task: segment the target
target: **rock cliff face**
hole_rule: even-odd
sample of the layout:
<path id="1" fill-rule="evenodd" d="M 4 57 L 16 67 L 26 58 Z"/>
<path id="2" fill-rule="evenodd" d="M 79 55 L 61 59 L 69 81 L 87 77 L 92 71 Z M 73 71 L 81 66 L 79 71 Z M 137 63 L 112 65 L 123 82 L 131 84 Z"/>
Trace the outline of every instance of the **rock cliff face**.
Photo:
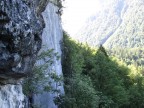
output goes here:
<path id="1" fill-rule="evenodd" d="M 18 0 L 1 0 L 0 3 L 0 84 L 1 82 L 0 91 L 0 108 L 23 108 L 24 106 L 24 96 L 22 92 L 22 87 L 19 79 L 27 75 L 31 70 L 33 66 L 35 59 L 37 53 L 41 46 L 41 34 L 43 29 L 42 24 L 37 17 L 35 12 L 34 11 L 35 9 L 29 6 L 26 1 Z M 31 4 L 33 3 L 29 4 L 29 5 L 33 5 Z"/>
<path id="2" fill-rule="evenodd" d="M 45 25 L 45 27 L 43 31 L 42 38 L 42 46 L 41 52 L 53 49 L 53 51 L 55 54 L 56 52 L 58 56 L 61 56 L 61 44 L 63 36 L 62 28 L 60 20 L 60 18 L 59 14 L 57 14 L 59 8 L 53 4 L 51 3 L 49 3 L 45 10 L 42 14 L 44 19 Z M 43 92 L 42 94 L 38 94 L 34 96 L 34 105 L 37 105 L 41 107 L 42 108 L 57 108 L 57 107 L 54 103 L 54 97 L 56 97 L 64 92 L 63 85 L 61 81 L 59 82 L 55 82 L 54 79 L 52 79 L 50 80 L 52 88 L 60 91 L 59 93 L 47 92 Z M 53 62 L 52 65 L 47 68 L 45 72 L 46 75 L 52 73 L 56 74 L 58 76 L 62 75 L 61 58 L 60 59 L 56 59 L 58 58 L 54 56 L 55 57 L 51 58 Z M 46 63 L 45 62 L 44 60 L 41 60 L 37 62 L 38 65 L 42 65 Z M 44 59 L 49 59 L 49 57 L 48 57 Z"/>
<path id="3" fill-rule="evenodd" d="M 24 100 L 24 96 L 22 92 L 22 86 L 20 84 L 14 85 L 9 84 L 7 85 L 0 86 L 0 108 L 24 108 L 25 105 Z"/>
<path id="4" fill-rule="evenodd" d="M 32 0 L 34 1 L 28 0 L 0 0 L 0 85 L 0 108 L 24 108 L 25 106 L 24 100 L 24 96 L 22 92 L 21 79 L 22 79 L 28 74 L 32 71 L 32 68 L 36 60 L 36 58 L 37 54 L 41 47 L 41 43 L 47 47 L 49 49 L 53 48 L 53 49 L 61 55 L 60 42 L 62 38 L 62 29 L 61 27 L 59 15 L 57 14 L 58 8 L 56 7 L 52 4 L 47 5 L 49 1 L 50 0 Z M 53 102 L 53 98 L 55 94 L 54 95 L 50 93 L 46 93 L 45 98 L 41 97 L 44 95 L 39 95 L 39 97 L 35 98 L 37 103 L 38 99 L 42 99 L 40 104 L 46 104 L 46 106 L 41 108 L 54 108 L 56 107 Z M 59 76 L 62 72 L 61 69 L 61 60 L 54 60 L 54 64 L 51 68 L 55 70 Z M 60 88 L 63 93 L 63 87 L 61 86 Z M 43 16 L 43 18 L 41 14 L 44 10 Z M 43 33 L 43 36 L 41 40 L 41 37 L 42 33 Z M 46 26 L 44 30 L 43 32 L 43 30 L 44 26 Z M 55 86 L 54 82 L 53 85 Z"/>
<path id="5" fill-rule="evenodd" d="M 3 80 L 16 79 L 20 78 L 27 74 L 29 72 L 31 72 L 32 67 L 34 63 L 36 55 L 41 46 L 41 37 L 42 30 L 43 28 L 41 23 L 37 17 L 35 11 L 34 13 L 34 9 L 31 9 L 24 1 L 20 0 L 1 0 L 0 3 L 0 50 L 0 80 Z"/>

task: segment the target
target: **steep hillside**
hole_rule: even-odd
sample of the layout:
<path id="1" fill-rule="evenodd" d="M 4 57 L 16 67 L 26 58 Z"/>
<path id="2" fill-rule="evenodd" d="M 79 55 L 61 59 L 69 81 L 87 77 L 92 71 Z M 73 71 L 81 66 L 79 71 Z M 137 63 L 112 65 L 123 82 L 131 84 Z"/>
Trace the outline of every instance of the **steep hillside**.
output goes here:
<path id="1" fill-rule="evenodd" d="M 143 108 L 144 106 L 143 101 L 144 103 L 144 82 L 143 84 L 144 78 L 144 69 L 139 68 L 135 68 L 135 66 L 131 65 L 127 65 L 121 61 L 114 57 L 109 57 L 106 50 L 101 46 L 97 49 L 93 49 L 86 45 L 81 44 L 77 43 L 67 36 L 67 34 L 64 34 L 64 46 L 65 46 L 63 51 L 64 55 L 63 59 L 63 65 L 62 65 L 64 77 L 65 96 L 61 96 L 60 95 L 61 99 L 58 99 L 63 103 L 61 103 L 59 108 Z"/>
<path id="2" fill-rule="evenodd" d="M 108 3 L 108 4 L 104 2 L 103 6 L 104 8 L 98 13 L 91 17 L 90 17 L 81 30 L 77 33 L 75 38 L 79 40 L 81 42 L 86 42 L 90 45 L 92 46 L 96 46 L 100 44 L 104 44 L 105 46 L 109 48 L 120 47 L 125 47 L 130 48 L 142 46 L 144 45 L 144 1 L 142 0 L 132 0 L 134 1 L 126 0 L 110 0 Z"/>

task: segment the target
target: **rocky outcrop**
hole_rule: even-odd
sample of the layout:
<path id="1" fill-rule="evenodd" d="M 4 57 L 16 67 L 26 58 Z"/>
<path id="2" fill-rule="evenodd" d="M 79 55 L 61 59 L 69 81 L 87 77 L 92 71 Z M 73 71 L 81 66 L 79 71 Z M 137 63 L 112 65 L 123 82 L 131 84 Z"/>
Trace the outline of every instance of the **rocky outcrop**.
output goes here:
<path id="1" fill-rule="evenodd" d="M 40 10 L 43 10 L 47 4 L 48 0 L 41 0 L 36 2 L 36 0 L 31 1 L 27 0 L 0 0 L 0 85 L 0 108 L 24 108 L 25 104 L 24 103 L 24 96 L 22 92 L 21 78 L 22 78 L 29 74 L 32 70 L 32 68 L 35 62 L 37 54 L 41 47 L 41 37 L 44 26 L 43 19 L 40 14 L 41 11 L 38 14 L 37 10 L 38 6 Z M 41 2 L 42 1 L 46 1 L 44 6 L 42 7 L 41 7 L 39 2 Z"/>
<path id="2" fill-rule="evenodd" d="M 0 108 L 24 108 L 24 104 L 25 106 L 24 101 L 24 96 L 22 92 L 22 88 L 21 85 L 13 85 L 7 84 L 9 85 L 0 86 Z"/>
<path id="3" fill-rule="evenodd" d="M 36 61 L 37 53 L 41 48 L 41 44 L 47 46 L 40 51 L 54 49 L 54 53 L 57 53 L 61 57 L 61 46 L 60 48 L 63 33 L 62 32 L 62 28 L 61 26 L 59 13 L 60 9 L 55 5 L 59 5 L 60 0 L 1 0 L 0 3 L 0 108 L 29 108 L 30 104 L 28 102 L 29 100 L 24 95 L 22 91 L 22 87 L 21 83 L 25 76 L 29 75 L 32 71 L 33 66 Z M 34 95 L 33 100 L 33 104 L 37 103 L 41 105 L 41 108 L 57 108 L 53 101 L 55 96 L 59 95 L 58 93 L 46 92 L 41 93 L 43 94 Z M 46 74 L 54 71 L 57 76 L 62 75 L 61 60 L 56 57 L 53 58 L 54 63 L 47 69 Z M 52 85 L 54 89 L 60 90 L 59 94 L 64 92 L 62 82 L 59 82 L 59 84 L 52 79 L 50 79 Z M 43 61 L 38 62 L 38 64 L 43 64 Z"/>
<path id="4" fill-rule="evenodd" d="M 43 28 L 41 23 L 35 13 L 33 8 L 33 11 L 24 1 L 20 0 L 1 0 L 0 3 L 0 50 L 0 77 L 1 83 L 3 80 L 16 79 L 23 77 L 28 73 L 31 72 L 35 59 L 36 55 L 38 51 L 41 47 L 41 36 Z"/>

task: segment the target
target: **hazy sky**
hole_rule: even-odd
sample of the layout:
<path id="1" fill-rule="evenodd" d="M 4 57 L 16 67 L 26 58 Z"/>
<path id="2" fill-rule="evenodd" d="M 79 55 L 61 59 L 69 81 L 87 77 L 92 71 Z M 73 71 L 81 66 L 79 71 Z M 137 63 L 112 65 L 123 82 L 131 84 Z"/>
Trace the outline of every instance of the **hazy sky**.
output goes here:
<path id="1" fill-rule="evenodd" d="M 81 27 L 87 18 L 91 16 L 91 15 L 95 13 L 99 10 L 101 9 L 101 4 L 100 6 L 99 0 L 65 0 L 64 4 L 63 4 L 65 8 L 63 9 L 62 22 L 64 30 L 68 32 L 70 35 L 74 35 Z"/>

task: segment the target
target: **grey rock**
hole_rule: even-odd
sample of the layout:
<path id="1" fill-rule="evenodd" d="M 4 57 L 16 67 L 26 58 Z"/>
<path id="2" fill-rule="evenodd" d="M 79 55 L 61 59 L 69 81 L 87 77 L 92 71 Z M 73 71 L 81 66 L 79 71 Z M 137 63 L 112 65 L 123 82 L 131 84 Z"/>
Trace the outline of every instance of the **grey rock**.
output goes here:
<path id="1" fill-rule="evenodd" d="M 35 5 L 33 4 L 37 1 L 35 0 L 33 2 L 29 2 L 29 0 L 1 0 L 0 3 L 0 79 L 19 78 L 23 77 L 28 74 L 31 70 L 35 61 L 36 56 L 38 52 L 41 47 L 41 38 L 43 27 L 43 19 L 39 16 L 37 15 L 36 10 L 36 3 Z"/>
<path id="2" fill-rule="evenodd" d="M 7 84 L 9 85 L 0 86 L 0 108 L 24 108 L 24 96 L 22 92 L 22 86 L 20 85 L 13 85 Z"/>
<path id="3" fill-rule="evenodd" d="M 62 55 L 61 48 L 61 44 L 63 37 L 63 30 L 61 24 L 61 20 L 59 14 L 55 13 L 57 12 L 59 8 L 53 4 L 51 3 L 49 3 L 45 10 L 42 14 L 46 25 L 43 31 L 42 38 L 42 46 L 45 46 L 43 47 L 42 47 L 40 52 L 47 51 L 53 49 L 53 53 L 57 53 L 60 57 L 58 60 L 56 56 L 52 56 L 51 58 L 53 62 L 52 64 L 48 66 L 46 70 L 44 71 L 45 75 L 51 74 L 54 73 L 58 76 L 62 76 L 61 56 Z M 63 82 L 61 81 L 57 82 L 53 79 L 51 78 L 50 77 L 48 82 L 44 81 L 43 84 L 49 85 L 53 88 L 51 89 L 58 90 L 59 92 L 59 93 L 51 91 L 49 92 L 44 92 L 37 94 L 35 94 L 33 98 L 34 102 L 34 105 L 37 105 L 41 107 L 39 108 L 58 108 L 58 107 L 54 102 L 55 97 L 59 96 L 64 94 Z M 45 64 L 45 60 L 42 59 L 42 60 L 37 61 L 37 65 L 41 65 Z M 43 88 L 41 84 L 37 84 L 39 85 L 39 89 Z M 50 57 L 48 57 L 44 59 L 50 59 Z M 51 82 L 51 84 L 47 83 L 50 82 Z"/>

